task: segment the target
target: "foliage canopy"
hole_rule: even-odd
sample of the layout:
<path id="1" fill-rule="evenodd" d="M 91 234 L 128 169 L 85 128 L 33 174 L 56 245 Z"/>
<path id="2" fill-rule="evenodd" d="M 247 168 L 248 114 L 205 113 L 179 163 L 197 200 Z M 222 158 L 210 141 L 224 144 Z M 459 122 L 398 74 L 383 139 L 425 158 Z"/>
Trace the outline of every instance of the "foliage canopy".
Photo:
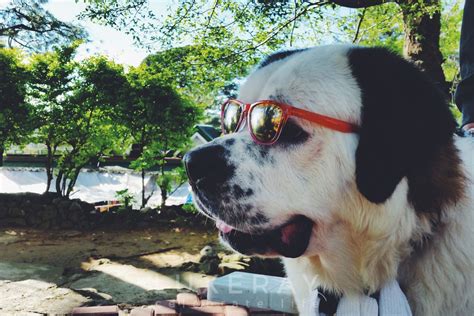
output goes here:
<path id="1" fill-rule="evenodd" d="M 32 128 L 30 117 L 31 108 L 26 101 L 26 84 L 28 80 L 28 74 L 25 66 L 22 62 L 22 55 L 20 51 L 14 49 L 0 48 L 0 141 L 0 166 L 3 165 L 3 154 L 6 147 L 11 144 L 17 144 L 22 142 L 24 137 L 28 135 Z"/>

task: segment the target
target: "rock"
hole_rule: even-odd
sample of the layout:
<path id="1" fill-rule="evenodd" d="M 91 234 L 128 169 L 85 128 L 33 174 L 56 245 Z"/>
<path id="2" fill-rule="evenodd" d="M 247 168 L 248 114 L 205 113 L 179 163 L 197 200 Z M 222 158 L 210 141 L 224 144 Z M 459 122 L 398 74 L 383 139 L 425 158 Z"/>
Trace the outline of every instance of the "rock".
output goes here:
<path id="1" fill-rule="evenodd" d="M 29 212 L 30 211 L 38 205 L 37 203 L 31 203 L 33 202 L 29 199 L 26 200 L 21 203 L 21 207 L 25 212 Z"/>
<path id="2" fill-rule="evenodd" d="M 106 303 L 110 301 L 111 302 L 113 301 L 113 297 L 110 295 L 106 293 L 102 293 L 97 290 L 98 289 L 92 288 L 81 288 L 79 289 L 74 289 L 74 291 L 97 302 L 98 301 L 101 303 Z M 101 302 L 104 301 L 106 302 Z"/>
<path id="3" fill-rule="evenodd" d="M 3 234 L 0 233 L 0 245 L 7 245 L 12 244 L 19 241 L 20 240 L 15 231 L 15 235 L 11 234 L 10 235 L 8 231 Z"/>
<path id="4" fill-rule="evenodd" d="M 26 222 L 25 218 L 17 217 L 10 217 L 8 218 L 2 219 L 1 224 L 5 226 L 9 225 L 20 226 L 27 226 L 27 222 Z"/>
<path id="5" fill-rule="evenodd" d="M 57 206 L 59 210 L 63 210 L 67 211 L 69 208 L 71 203 L 70 201 L 66 199 L 62 199 L 58 204 Z"/>
<path id="6" fill-rule="evenodd" d="M 0 219 L 6 217 L 7 217 L 8 213 L 8 208 L 7 208 L 4 206 L 0 205 Z"/>
<path id="7" fill-rule="evenodd" d="M 11 208 L 9 212 L 11 217 L 22 217 L 26 214 L 24 210 L 18 206 L 14 206 L 16 207 Z"/>
<path id="8" fill-rule="evenodd" d="M 41 216 L 41 215 L 45 208 L 43 205 L 44 204 L 31 203 L 26 207 L 27 206 L 23 205 L 23 210 L 24 208 L 27 213 L 27 217 L 36 216 Z"/>
<path id="9" fill-rule="evenodd" d="M 69 209 L 70 212 L 75 212 L 82 213 L 82 208 L 79 202 L 78 201 L 74 201 L 70 204 Z"/>
<path id="10" fill-rule="evenodd" d="M 142 209 L 141 207 L 140 212 L 144 213 L 148 213 L 148 212 L 152 211 L 152 208 L 148 206 L 143 208 Z"/>
<path id="11" fill-rule="evenodd" d="M 59 225 L 60 227 L 65 229 L 69 229 L 74 227 L 74 225 L 71 221 L 67 220 L 62 220 Z"/>
<path id="12" fill-rule="evenodd" d="M 50 220 L 43 220 L 38 226 L 39 228 L 44 229 L 48 229 L 52 227 L 52 224 Z"/>
<path id="13" fill-rule="evenodd" d="M 200 271 L 206 274 L 211 274 L 209 275 L 217 274 L 219 269 L 220 259 L 216 256 L 212 257 L 205 257 L 201 258 L 201 263 L 200 261 L 199 267 Z"/>
<path id="14" fill-rule="evenodd" d="M 91 213 L 95 211 L 95 207 L 91 204 L 84 202 L 80 201 L 79 203 L 84 213 Z"/>
<path id="15" fill-rule="evenodd" d="M 207 245 L 200 250 L 200 254 L 202 257 L 206 257 L 215 256 L 216 254 L 216 253 L 213 247 L 209 245 Z"/>
<path id="16" fill-rule="evenodd" d="M 51 220 L 55 219 L 57 215 L 57 211 L 55 208 L 51 207 L 45 207 L 45 208 L 42 213 L 41 216 L 43 220 Z"/>
<path id="17" fill-rule="evenodd" d="M 0 225 L 9 225 L 38 227 L 44 229 L 57 228 L 61 227 L 67 229 L 72 228 L 85 229 L 89 229 L 104 219 L 108 222 L 105 214 L 98 214 L 96 218 L 90 213 L 94 211 L 94 206 L 90 204 L 77 199 L 71 200 L 63 197 L 59 197 L 54 193 L 42 195 L 31 193 L 9 194 L 4 194 L 0 193 Z"/>
<path id="18" fill-rule="evenodd" d="M 68 218 L 74 223 L 80 223 L 84 216 L 83 215 L 83 211 L 79 203 L 75 201 L 71 203 L 71 204 L 68 211 Z"/>
<path id="19" fill-rule="evenodd" d="M 26 217 L 27 224 L 33 227 L 38 227 L 41 223 L 42 221 L 40 217 L 42 215 L 38 213 L 31 213 Z"/>
<path id="20" fill-rule="evenodd" d="M 59 220 L 64 221 L 65 219 L 66 221 L 69 211 L 70 210 L 62 208 L 58 208 L 58 214 Z"/>
<path id="21" fill-rule="evenodd" d="M 93 228 L 94 227 L 93 224 L 90 223 L 86 221 L 81 221 L 83 222 L 79 223 L 77 228 L 78 228 L 82 230 L 89 230 Z"/>

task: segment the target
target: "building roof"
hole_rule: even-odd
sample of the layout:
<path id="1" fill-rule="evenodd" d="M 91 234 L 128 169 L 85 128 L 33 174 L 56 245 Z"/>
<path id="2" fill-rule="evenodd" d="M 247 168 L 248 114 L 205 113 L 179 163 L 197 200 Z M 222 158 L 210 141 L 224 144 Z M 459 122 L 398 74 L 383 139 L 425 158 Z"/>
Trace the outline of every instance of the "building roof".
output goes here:
<path id="1" fill-rule="evenodd" d="M 199 124 L 195 126 L 195 127 L 197 131 L 202 137 L 206 139 L 206 141 L 211 141 L 216 138 L 220 136 L 221 132 L 221 131 L 210 125 Z"/>

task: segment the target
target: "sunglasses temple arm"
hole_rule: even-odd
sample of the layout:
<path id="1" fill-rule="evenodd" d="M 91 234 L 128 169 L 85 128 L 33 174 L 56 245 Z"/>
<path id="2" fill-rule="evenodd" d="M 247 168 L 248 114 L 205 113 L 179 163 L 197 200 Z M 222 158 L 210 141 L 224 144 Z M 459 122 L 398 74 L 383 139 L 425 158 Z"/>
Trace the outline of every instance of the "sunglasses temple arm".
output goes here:
<path id="1" fill-rule="evenodd" d="M 326 116 L 304 110 L 297 108 L 291 107 L 289 113 L 291 115 L 317 123 L 325 127 L 345 133 L 356 133 L 359 131 L 359 127 L 357 125 L 344 121 Z"/>

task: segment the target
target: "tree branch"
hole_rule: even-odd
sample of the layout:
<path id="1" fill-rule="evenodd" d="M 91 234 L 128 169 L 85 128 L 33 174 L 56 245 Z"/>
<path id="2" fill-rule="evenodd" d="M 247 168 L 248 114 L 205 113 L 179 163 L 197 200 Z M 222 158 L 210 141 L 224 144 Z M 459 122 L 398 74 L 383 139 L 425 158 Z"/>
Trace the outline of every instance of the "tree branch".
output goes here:
<path id="1" fill-rule="evenodd" d="M 356 43 L 358 40 L 358 39 L 360 32 L 361 26 L 363 22 L 365 16 L 366 10 L 368 8 L 364 8 L 361 14 L 357 27 L 355 35 L 353 40 L 352 43 Z"/>
<path id="2" fill-rule="evenodd" d="M 395 2 L 395 0 L 331 0 L 330 2 L 340 6 L 351 8 L 365 8 L 382 4 L 390 2 Z"/>
<path id="3" fill-rule="evenodd" d="M 219 2 L 220 1 L 216 0 L 215 1 L 210 14 L 209 15 L 206 27 L 206 29 L 209 28 L 210 25 L 212 21 L 212 19 L 214 15 L 216 10 L 219 3 Z"/>
<path id="4" fill-rule="evenodd" d="M 290 42 L 289 44 L 291 48 L 293 45 L 293 41 L 294 31 L 296 27 L 296 25 L 297 19 L 295 18 L 293 22 L 293 25 L 291 29 L 290 36 Z M 296 0 L 294 0 L 294 6 L 295 6 L 294 11 L 294 15 L 296 18 L 297 12 L 297 8 L 298 8 Z"/>
<path id="5" fill-rule="evenodd" d="M 303 9 L 297 14 L 296 14 L 291 18 L 286 21 L 282 24 L 281 25 L 274 28 L 268 33 L 269 35 L 263 40 L 255 45 L 251 47 L 249 47 L 238 52 L 230 54 L 229 56 L 226 56 L 226 58 L 232 57 L 233 55 L 240 54 L 253 50 L 255 50 L 258 48 L 262 46 L 275 37 L 278 33 L 307 12 L 314 7 L 318 6 L 322 6 L 327 4 L 330 3 L 325 1 L 321 1 L 319 2 L 311 3 Z"/>
<path id="6" fill-rule="evenodd" d="M 0 10 L 0 37 L 5 37 L 10 47 L 14 43 L 33 51 L 39 51 L 65 40 L 69 41 L 74 39 L 85 38 L 86 34 L 84 30 L 72 24 L 63 22 L 57 19 L 40 5 L 35 4 L 39 1 L 31 0 L 23 0 L 21 1 L 14 1 L 4 9 Z"/>

